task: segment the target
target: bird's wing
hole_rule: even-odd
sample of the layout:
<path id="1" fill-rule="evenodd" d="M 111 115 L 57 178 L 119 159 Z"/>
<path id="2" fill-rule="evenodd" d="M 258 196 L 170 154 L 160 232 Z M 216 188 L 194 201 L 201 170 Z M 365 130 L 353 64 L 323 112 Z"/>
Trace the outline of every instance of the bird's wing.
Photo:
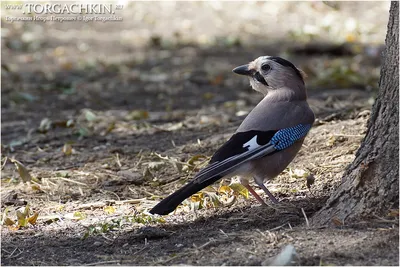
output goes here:
<path id="1" fill-rule="evenodd" d="M 194 183 L 203 183 L 211 179 L 225 175 L 241 164 L 248 161 L 270 155 L 277 151 L 285 149 L 301 138 L 305 137 L 312 125 L 310 124 L 299 124 L 295 126 L 278 130 L 262 131 L 257 131 L 239 132 L 234 135 L 217 151 L 211 159 L 209 165 L 200 171 L 194 178 Z"/>

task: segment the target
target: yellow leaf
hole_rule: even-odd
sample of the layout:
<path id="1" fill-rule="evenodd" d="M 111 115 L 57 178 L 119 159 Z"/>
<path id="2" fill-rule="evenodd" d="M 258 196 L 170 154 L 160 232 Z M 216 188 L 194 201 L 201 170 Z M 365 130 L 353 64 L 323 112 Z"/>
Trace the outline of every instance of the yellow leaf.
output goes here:
<path id="1" fill-rule="evenodd" d="M 39 185 L 35 184 L 34 183 L 31 187 L 32 189 L 36 191 L 40 191 L 41 189 Z"/>
<path id="2" fill-rule="evenodd" d="M 71 70 L 73 66 L 72 62 L 65 61 L 60 63 L 60 67 L 65 70 Z"/>
<path id="3" fill-rule="evenodd" d="M 115 122 L 111 122 L 108 126 L 106 130 L 105 134 L 107 134 L 114 130 L 116 125 Z"/>
<path id="4" fill-rule="evenodd" d="M 72 148 L 71 144 L 64 144 L 63 148 L 62 150 L 65 155 L 68 156 L 72 154 Z"/>
<path id="5" fill-rule="evenodd" d="M 19 228 L 18 224 L 17 226 L 8 226 L 8 229 L 12 231 L 15 231 L 19 229 Z"/>
<path id="6" fill-rule="evenodd" d="M 22 163 L 15 159 L 10 159 L 15 165 L 21 178 L 24 181 L 22 182 L 27 182 L 31 180 L 32 178 L 29 172 L 25 166 Z"/>
<path id="7" fill-rule="evenodd" d="M 196 162 L 201 160 L 202 158 L 204 162 L 205 159 L 207 159 L 207 156 L 203 155 L 197 155 L 193 156 L 193 157 L 189 159 L 187 163 L 191 165 L 196 165 Z"/>
<path id="8" fill-rule="evenodd" d="M 228 186 L 234 191 L 234 192 L 239 194 L 243 196 L 247 199 L 249 198 L 249 192 L 246 187 L 245 188 L 242 184 L 238 183 L 233 183 Z"/>
<path id="9" fill-rule="evenodd" d="M 30 217 L 29 217 L 27 221 L 32 225 L 35 225 L 39 214 L 40 213 L 36 212 Z"/>
<path id="10" fill-rule="evenodd" d="M 30 209 L 29 204 L 27 204 L 24 210 L 23 215 L 26 217 L 28 217 L 30 212 Z"/>
<path id="11" fill-rule="evenodd" d="M 232 188 L 228 187 L 230 186 L 224 185 L 222 186 L 218 189 L 219 194 L 220 193 L 223 193 L 230 194 L 232 190 Z"/>
<path id="12" fill-rule="evenodd" d="M 24 227 L 27 226 L 27 222 L 26 217 L 24 214 L 19 211 L 17 211 L 18 226 Z"/>
<path id="13" fill-rule="evenodd" d="M 215 94 L 214 94 L 210 92 L 207 92 L 203 94 L 203 98 L 207 100 L 209 100 L 213 98 L 214 98 Z"/>
<path id="14" fill-rule="evenodd" d="M 147 119 L 149 117 L 149 113 L 147 111 L 143 110 L 134 110 L 132 111 L 125 117 L 129 120 L 138 120 Z"/>
<path id="15" fill-rule="evenodd" d="M 335 136 L 330 136 L 327 142 L 326 141 L 326 146 L 330 146 L 329 147 L 333 146 L 335 142 L 337 139 Z"/>
<path id="16" fill-rule="evenodd" d="M 84 213 L 77 211 L 76 213 L 75 211 L 73 215 L 74 219 L 78 220 L 82 220 L 86 218 L 86 215 Z"/>
<path id="17" fill-rule="evenodd" d="M 349 32 L 346 36 L 346 41 L 351 43 L 356 41 L 356 36 L 354 34 L 350 33 Z"/>
<path id="18" fill-rule="evenodd" d="M 192 157 L 187 161 L 187 163 L 189 166 L 186 165 L 185 167 L 186 167 L 190 170 L 196 169 L 201 167 L 207 163 L 207 161 L 208 157 L 204 155 L 196 155 Z"/>
<path id="19" fill-rule="evenodd" d="M 10 226 L 15 224 L 15 222 L 13 220 L 8 217 L 6 217 L 3 223 L 5 225 Z"/>
<path id="20" fill-rule="evenodd" d="M 61 212 L 62 211 L 65 209 L 65 205 L 61 205 L 57 207 L 57 210 Z"/>
<path id="21" fill-rule="evenodd" d="M 106 208 L 105 206 L 103 210 L 107 213 L 110 214 L 114 214 L 116 212 L 115 208 L 111 206 L 107 206 Z"/>
<path id="22" fill-rule="evenodd" d="M 191 200 L 194 202 L 200 202 L 204 197 L 204 193 L 200 192 L 195 194 L 194 193 L 191 197 Z"/>
<path id="23" fill-rule="evenodd" d="M 50 224 L 52 223 L 60 220 L 60 215 L 49 215 L 45 216 L 41 216 L 40 220 L 46 224 Z"/>
<path id="24" fill-rule="evenodd" d="M 54 56 L 59 57 L 65 54 L 65 48 L 61 46 L 58 47 L 53 50 L 53 54 Z"/>

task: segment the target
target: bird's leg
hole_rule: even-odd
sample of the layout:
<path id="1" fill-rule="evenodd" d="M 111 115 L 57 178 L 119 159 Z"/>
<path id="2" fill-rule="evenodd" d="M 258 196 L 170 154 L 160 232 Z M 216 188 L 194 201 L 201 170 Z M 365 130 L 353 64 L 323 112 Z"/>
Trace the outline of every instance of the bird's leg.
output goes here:
<path id="1" fill-rule="evenodd" d="M 244 187 L 246 187 L 246 188 L 260 203 L 265 206 L 268 206 L 264 201 L 254 190 L 249 184 L 248 180 L 246 179 L 241 179 L 241 182 Z"/>
<path id="2" fill-rule="evenodd" d="M 255 181 L 260 188 L 266 193 L 274 204 L 278 204 L 279 202 L 266 187 L 262 182 L 259 182 L 256 178 Z"/>

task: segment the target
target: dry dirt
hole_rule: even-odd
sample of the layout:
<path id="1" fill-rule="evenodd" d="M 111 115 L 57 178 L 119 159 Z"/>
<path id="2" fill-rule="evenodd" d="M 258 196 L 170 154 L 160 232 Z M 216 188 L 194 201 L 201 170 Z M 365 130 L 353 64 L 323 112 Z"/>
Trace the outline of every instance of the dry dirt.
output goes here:
<path id="1" fill-rule="evenodd" d="M 317 228 L 307 225 L 307 220 L 318 210 L 341 181 L 344 170 L 352 160 L 364 136 L 372 102 L 376 93 L 380 62 L 379 52 L 384 41 L 387 18 L 387 5 L 368 2 L 342 4 L 343 13 L 321 3 L 276 3 L 277 10 L 271 9 L 271 3 L 246 3 L 204 4 L 197 2 L 165 5 L 153 3 L 136 3 L 125 9 L 124 22 L 75 24 L 52 23 L 2 23 L 2 135 L 1 213 L 3 222 L 7 211 L 9 219 L 17 220 L 16 211 L 29 205 L 32 211 L 39 211 L 37 223 L 23 227 L 1 225 L 1 265 L 267 265 L 289 243 L 296 248 L 293 265 L 399 265 L 398 216 L 377 217 L 351 224 L 339 221 L 326 228 Z M 198 167 L 187 163 L 197 155 L 208 157 L 233 133 L 243 118 L 262 97 L 251 90 L 246 80 L 230 73 L 234 67 L 266 54 L 286 57 L 308 72 L 309 100 L 317 119 L 297 157 L 281 175 L 266 185 L 283 204 L 277 208 L 261 207 L 254 198 L 237 197 L 233 204 L 197 209 L 189 199 L 173 214 L 161 217 L 146 215 L 146 211 L 193 176 Z M 252 27 L 243 23 L 248 13 L 268 10 L 270 16 L 281 12 L 298 15 L 299 9 L 311 16 L 351 16 L 360 25 L 356 36 L 341 35 L 334 25 L 319 35 L 336 40 L 340 36 L 346 40 L 360 39 L 348 47 L 320 45 L 299 51 L 298 43 L 315 40 L 301 39 L 310 29 L 288 35 L 291 23 L 280 30 L 272 27 L 266 31 L 277 38 L 262 42 L 264 21 L 257 15 Z M 34 179 L 24 184 L 12 161 L 13 157 L 25 165 Z M 382 13 L 368 32 L 365 28 L 374 12 Z M 308 189 L 303 171 L 315 176 L 315 183 Z M 226 23 L 233 20 L 235 10 L 240 13 L 242 23 Z M 204 21 L 217 26 L 201 30 Z M 242 39 L 236 40 L 241 30 L 245 32 Z M 165 29 L 166 22 L 170 22 L 171 31 Z M 316 18 L 303 23 L 315 23 Z"/>

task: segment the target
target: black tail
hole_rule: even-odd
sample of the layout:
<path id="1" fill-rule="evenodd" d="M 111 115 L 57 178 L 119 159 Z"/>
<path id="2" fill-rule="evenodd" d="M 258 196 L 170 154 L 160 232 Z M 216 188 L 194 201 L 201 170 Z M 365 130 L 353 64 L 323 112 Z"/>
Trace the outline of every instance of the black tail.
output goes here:
<path id="1" fill-rule="evenodd" d="M 181 188 L 164 199 L 149 211 L 152 214 L 166 215 L 175 210 L 177 206 L 187 198 L 201 190 L 210 185 L 221 178 L 223 176 L 217 176 L 200 183 L 196 183 L 196 179 L 190 182 Z"/>

